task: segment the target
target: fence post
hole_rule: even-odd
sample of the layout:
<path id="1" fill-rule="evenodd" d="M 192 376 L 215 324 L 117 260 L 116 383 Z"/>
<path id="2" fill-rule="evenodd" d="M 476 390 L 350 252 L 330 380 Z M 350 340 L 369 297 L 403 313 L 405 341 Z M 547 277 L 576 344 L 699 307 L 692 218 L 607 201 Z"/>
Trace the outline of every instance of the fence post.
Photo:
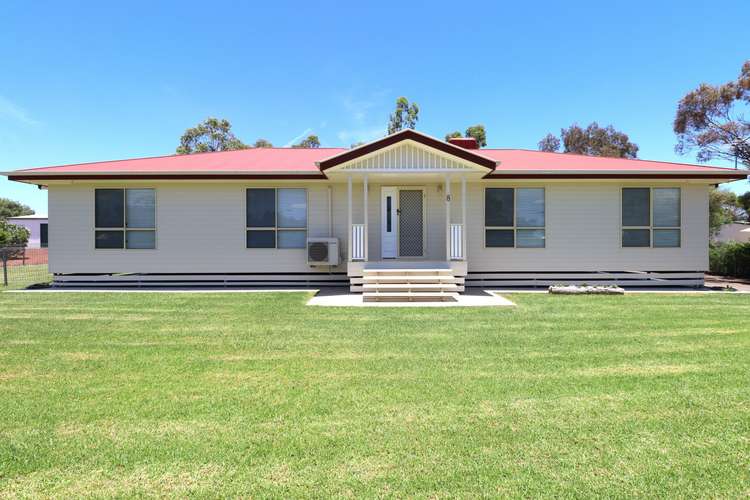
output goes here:
<path id="1" fill-rule="evenodd" d="M 0 250 L 0 257 L 2 258 L 3 266 L 3 286 L 8 286 L 7 266 L 8 254 L 5 252 Z"/>

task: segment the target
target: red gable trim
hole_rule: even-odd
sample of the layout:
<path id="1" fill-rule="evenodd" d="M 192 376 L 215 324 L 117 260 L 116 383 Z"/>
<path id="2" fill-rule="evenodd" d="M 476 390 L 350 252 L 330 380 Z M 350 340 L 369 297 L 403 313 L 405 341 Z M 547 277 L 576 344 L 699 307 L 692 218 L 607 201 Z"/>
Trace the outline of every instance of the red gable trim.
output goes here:
<path id="1" fill-rule="evenodd" d="M 412 140 L 419 143 L 494 171 L 498 162 L 477 154 L 465 149 L 428 136 L 414 131 L 410 129 L 406 129 L 376 141 L 318 162 L 319 169 L 323 171 L 330 168 L 355 159 L 405 140 Z"/>

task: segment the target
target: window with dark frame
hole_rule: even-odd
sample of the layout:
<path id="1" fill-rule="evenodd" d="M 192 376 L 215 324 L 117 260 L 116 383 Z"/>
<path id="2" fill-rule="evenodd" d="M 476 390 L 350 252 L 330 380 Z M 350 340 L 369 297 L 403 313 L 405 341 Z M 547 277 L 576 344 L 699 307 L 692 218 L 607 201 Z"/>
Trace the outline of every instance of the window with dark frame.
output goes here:
<path id="1" fill-rule="evenodd" d="M 104 189 L 95 189 L 95 249 L 154 249 L 156 228 L 155 215 L 155 189 L 149 188 L 117 189 L 108 188 Z"/>
<path id="2" fill-rule="evenodd" d="M 386 231 L 391 234 L 392 229 L 392 197 L 387 195 L 386 200 L 387 205 L 386 209 L 387 213 L 386 220 L 386 226 L 387 224 Z"/>
<path id="3" fill-rule="evenodd" d="M 246 248 L 255 248 L 301 249 L 305 248 L 307 233 L 307 190 L 303 188 L 247 188 L 246 193 Z"/>
<path id="4" fill-rule="evenodd" d="M 545 188 L 485 188 L 485 246 L 496 248 L 544 248 L 546 236 L 545 227 Z"/>
<path id="5" fill-rule="evenodd" d="M 622 188 L 622 214 L 621 218 L 622 232 L 622 248 L 675 248 L 681 246 L 681 188 L 662 188 L 634 187 L 632 188 Z"/>

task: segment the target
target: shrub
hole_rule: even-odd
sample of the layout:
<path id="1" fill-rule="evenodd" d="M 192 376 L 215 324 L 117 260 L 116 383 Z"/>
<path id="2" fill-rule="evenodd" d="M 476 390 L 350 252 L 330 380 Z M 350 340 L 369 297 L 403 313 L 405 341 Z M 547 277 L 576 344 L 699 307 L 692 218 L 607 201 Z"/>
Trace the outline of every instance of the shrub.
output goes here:
<path id="1" fill-rule="evenodd" d="M 710 246 L 709 253 L 710 271 L 715 274 L 722 275 L 750 278 L 750 243 L 730 242 L 713 244 Z"/>
<path id="2" fill-rule="evenodd" d="M 0 255 L 0 260 L 9 259 L 14 259 L 22 257 L 30 235 L 29 231 L 23 227 L 14 225 L 9 223 L 5 220 L 0 219 L 0 251 L 5 255 Z M 14 246 L 16 248 L 3 250 L 1 249 Z"/>
<path id="3" fill-rule="evenodd" d="M 11 224 L 4 220 L 0 220 L 0 247 L 6 247 L 10 246 L 25 247 L 28 241 L 30 234 L 26 228 Z"/>

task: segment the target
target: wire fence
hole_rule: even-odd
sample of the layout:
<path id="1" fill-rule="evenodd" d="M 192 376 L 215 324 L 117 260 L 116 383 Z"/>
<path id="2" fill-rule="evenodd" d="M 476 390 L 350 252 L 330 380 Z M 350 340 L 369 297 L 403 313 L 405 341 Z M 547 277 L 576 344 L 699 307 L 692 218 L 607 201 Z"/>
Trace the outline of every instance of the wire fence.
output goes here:
<path id="1" fill-rule="evenodd" d="M 0 247 L 0 282 L 0 290 L 25 288 L 37 286 L 45 286 L 50 283 L 52 278 L 48 266 L 48 248 Z"/>

